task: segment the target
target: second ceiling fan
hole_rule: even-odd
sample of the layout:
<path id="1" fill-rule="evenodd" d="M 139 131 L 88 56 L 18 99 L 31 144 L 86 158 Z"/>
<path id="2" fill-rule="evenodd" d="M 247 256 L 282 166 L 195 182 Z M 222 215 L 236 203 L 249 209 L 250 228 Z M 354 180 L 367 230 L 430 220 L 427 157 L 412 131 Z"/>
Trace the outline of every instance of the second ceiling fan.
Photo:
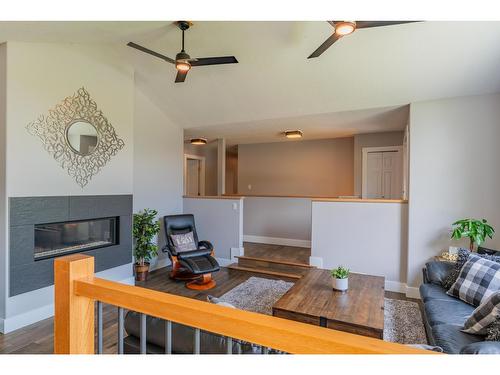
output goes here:
<path id="1" fill-rule="evenodd" d="M 328 38 L 307 58 L 314 58 L 319 56 L 328 49 L 331 45 L 344 36 L 348 35 L 359 29 L 377 27 L 388 26 L 409 23 L 416 22 L 420 21 L 327 21 L 334 29 L 334 33 Z"/>
<path id="2" fill-rule="evenodd" d="M 151 50 L 147 48 L 132 42 L 130 42 L 126 45 L 161 59 L 172 64 L 174 64 L 177 70 L 177 74 L 175 80 L 176 83 L 183 82 L 185 81 L 187 74 L 192 67 L 201 66 L 227 64 L 238 63 L 237 59 L 233 56 L 214 57 L 196 58 L 192 58 L 185 51 L 184 40 L 185 42 L 184 32 L 189 29 L 192 23 L 185 21 L 180 21 L 176 24 L 182 32 L 182 44 L 181 51 L 176 55 L 175 60 L 166 56 Z"/>

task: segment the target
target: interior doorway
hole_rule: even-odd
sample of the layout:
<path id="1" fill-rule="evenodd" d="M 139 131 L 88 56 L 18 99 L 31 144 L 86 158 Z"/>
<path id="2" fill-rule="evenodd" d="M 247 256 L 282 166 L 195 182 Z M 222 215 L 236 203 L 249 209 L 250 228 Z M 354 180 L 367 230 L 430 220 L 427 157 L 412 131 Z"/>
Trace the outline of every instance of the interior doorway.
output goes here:
<path id="1" fill-rule="evenodd" d="M 362 199 L 403 199 L 403 154 L 402 146 L 391 146 L 389 147 L 371 147 L 363 148 L 362 175 Z"/>
<path id="2" fill-rule="evenodd" d="M 191 196 L 201 196 L 205 195 L 205 157 L 194 155 L 184 154 L 184 195 Z"/>

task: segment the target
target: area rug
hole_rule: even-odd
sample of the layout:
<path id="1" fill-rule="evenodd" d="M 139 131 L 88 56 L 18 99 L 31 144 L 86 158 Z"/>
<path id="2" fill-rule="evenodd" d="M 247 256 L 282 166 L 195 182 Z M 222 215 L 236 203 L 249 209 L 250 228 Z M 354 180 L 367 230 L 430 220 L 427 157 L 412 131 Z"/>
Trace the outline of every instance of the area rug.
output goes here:
<path id="1" fill-rule="evenodd" d="M 272 306 L 295 284 L 292 282 L 286 282 L 282 280 L 277 280 L 255 277 L 251 277 L 247 280 L 223 295 L 220 299 L 223 302 L 227 302 L 240 309 L 268 315 L 272 315 Z"/>
<path id="2" fill-rule="evenodd" d="M 222 296 L 220 300 L 231 304 L 240 309 L 268 315 L 272 315 L 272 307 L 295 283 L 277 280 L 254 277 L 250 277 L 249 279 L 231 290 Z M 426 336 L 422 318 L 418 304 L 415 302 L 391 299 L 385 298 L 385 305 L 384 330 L 384 340 L 394 342 L 405 344 L 427 344 Z"/>

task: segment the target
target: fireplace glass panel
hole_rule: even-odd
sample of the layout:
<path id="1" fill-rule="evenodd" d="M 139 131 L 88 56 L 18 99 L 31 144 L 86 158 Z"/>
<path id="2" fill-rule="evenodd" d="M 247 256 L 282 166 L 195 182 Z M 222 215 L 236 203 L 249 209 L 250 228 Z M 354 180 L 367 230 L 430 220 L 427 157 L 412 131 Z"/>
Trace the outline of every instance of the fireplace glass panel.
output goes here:
<path id="1" fill-rule="evenodd" d="M 35 260 L 59 256 L 64 254 L 80 252 L 98 248 L 111 246 L 117 244 L 117 224 L 118 218 L 106 218 L 83 221 L 67 222 L 61 223 L 39 224 L 35 225 L 35 245 L 34 256 Z"/>

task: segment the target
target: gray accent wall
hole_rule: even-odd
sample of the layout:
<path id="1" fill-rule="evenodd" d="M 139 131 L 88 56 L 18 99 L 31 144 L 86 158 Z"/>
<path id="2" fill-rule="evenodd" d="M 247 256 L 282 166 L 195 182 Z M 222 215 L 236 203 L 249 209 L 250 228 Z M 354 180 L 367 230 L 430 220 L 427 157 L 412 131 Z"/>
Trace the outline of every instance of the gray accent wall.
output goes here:
<path id="1" fill-rule="evenodd" d="M 95 271 L 99 272 L 111 268 L 130 263 L 132 259 L 132 195 L 99 195 L 95 196 L 69 196 L 47 197 L 15 197 L 9 198 L 9 232 L 10 240 L 9 253 L 9 297 L 53 285 L 53 268 L 54 258 L 34 261 L 34 228 L 36 224 L 51 223 L 111 217 L 119 217 L 119 243 L 113 246 L 85 251 L 81 253 L 95 257 Z"/>

